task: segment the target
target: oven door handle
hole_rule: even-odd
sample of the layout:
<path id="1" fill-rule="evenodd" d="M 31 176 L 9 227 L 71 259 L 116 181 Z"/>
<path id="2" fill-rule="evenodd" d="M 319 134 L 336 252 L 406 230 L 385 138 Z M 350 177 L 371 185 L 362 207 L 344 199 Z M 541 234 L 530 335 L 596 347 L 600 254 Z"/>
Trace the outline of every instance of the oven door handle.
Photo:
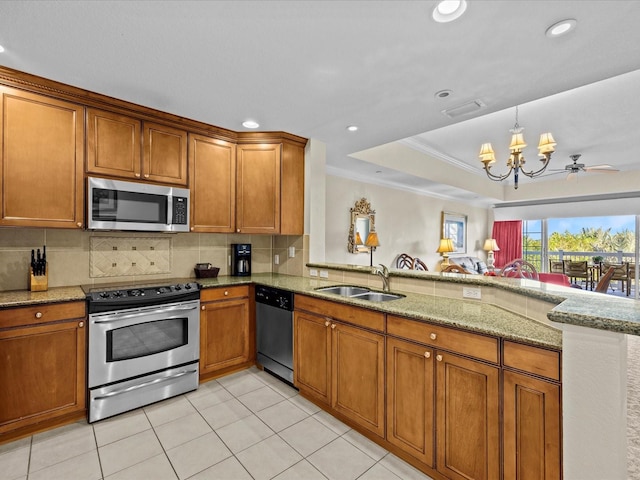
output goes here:
<path id="1" fill-rule="evenodd" d="M 188 374 L 193 374 L 197 372 L 197 370 L 190 370 L 188 371 L 184 370 L 174 374 L 166 377 L 158 378 L 154 379 L 154 380 L 135 385 L 122 389 L 113 391 L 97 397 L 93 400 L 102 400 L 119 395 L 127 393 L 143 388 L 173 380 Z"/>
<path id="2" fill-rule="evenodd" d="M 195 304 L 194 306 L 184 307 L 178 306 L 145 311 L 140 311 L 133 313 L 124 314 L 112 313 L 103 319 L 97 319 L 93 320 L 93 323 L 98 324 L 107 323 L 139 317 L 157 314 L 164 314 L 170 312 L 176 312 L 193 310 L 199 308 Z"/>

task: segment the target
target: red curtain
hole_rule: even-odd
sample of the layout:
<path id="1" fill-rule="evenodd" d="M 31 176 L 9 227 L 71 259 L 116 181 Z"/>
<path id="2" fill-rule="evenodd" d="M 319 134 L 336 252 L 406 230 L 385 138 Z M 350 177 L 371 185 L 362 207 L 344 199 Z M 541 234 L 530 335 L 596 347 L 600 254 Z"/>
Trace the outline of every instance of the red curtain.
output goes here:
<path id="1" fill-rule="evenodd" d="M 516 259 L 521 258 L 523 254 L 522 243 L 522 220 L 515 221 L 495 221 L 493 227 L 492 238 L 494 238 L 500 250 L 495 252 L 494 251 L 495 265 L 496 268 L 501 268 L 506 264 Z"/>

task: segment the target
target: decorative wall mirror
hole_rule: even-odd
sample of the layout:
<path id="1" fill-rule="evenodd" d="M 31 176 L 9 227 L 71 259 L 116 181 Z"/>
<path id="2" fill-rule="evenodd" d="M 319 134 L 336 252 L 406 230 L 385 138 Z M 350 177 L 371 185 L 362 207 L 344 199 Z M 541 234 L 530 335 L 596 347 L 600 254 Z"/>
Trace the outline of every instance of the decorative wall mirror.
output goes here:
<path id="1" fill-rule="evenodd" d="M 351 253 L 368 253 L 371 249 L 364 244 L 370 231 L 375 230 L 375 211 L 371 209 L 370 203 L 363 197 L 355 203 L 354 207 L 350 209 L 351 215 L 351 221 L 348 240 L 348 251 Z"/>
<path id="2" fill-rule="evenodd" d="M 450 238 L 452 241 L 455 249 L 453 253 L 466 253 L 467 251 L 466 241 L 467 227 L 467 216 L 461 214 L 442 211 L 442 233 L 441 238 Z"/>

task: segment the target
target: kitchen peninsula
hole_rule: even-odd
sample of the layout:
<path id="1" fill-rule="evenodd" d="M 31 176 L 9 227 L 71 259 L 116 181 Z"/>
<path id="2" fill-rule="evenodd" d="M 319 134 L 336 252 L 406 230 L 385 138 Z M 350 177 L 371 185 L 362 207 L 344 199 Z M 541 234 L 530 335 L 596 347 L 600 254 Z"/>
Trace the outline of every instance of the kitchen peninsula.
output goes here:
<path id="1" fill-rule="evenodd" d="M 541 284 L 533 281 L 394 271 L 390 275 L 391 290 L 405 295 L 402 299 L 386 302 L 375 302 L 346 298 L 315 290 L 321 287 L 343 283 L 363 285 L 379 289 L 380 278 L 371 274 L 370 267 L 339 266 L 315 264 L 310 266 L 331 271 L 328 279 L 271 274 L 259 274 L 248 277 L 221 277 L 214 279 L 200 279 L 203 289 L 255 283 L 282 288 L 315 300 L 336 302 L 383 313 L 390 317 L 398 317 L 500 338 L 503 343 L 513 342 L 562 353 L 562 374 L 563 466 L 565 479 L 626 478 L 626 334 L 639 334 L 640 311 L 633 300 L 605 297 L 594 293 Z M 4 310 L 15 307 L 43 305 L 80 300 L 84 296 L 78 287 L 58 287 L 45 292 L 0 292 L 0 307 Z M 462 287 L 479 288 L 482 293 L 481 300 L 462 300 Z M 547 322 L 536 313 L 545 309 Z"/>

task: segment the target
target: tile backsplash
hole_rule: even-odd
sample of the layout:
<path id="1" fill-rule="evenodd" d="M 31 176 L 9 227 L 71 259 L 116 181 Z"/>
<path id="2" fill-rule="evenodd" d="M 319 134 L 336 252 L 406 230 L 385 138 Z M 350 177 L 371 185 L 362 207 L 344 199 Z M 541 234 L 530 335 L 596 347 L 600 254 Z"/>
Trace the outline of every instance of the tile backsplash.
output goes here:
<path id="1" fill-rule="evenodd" d="M 90 274 L 91 278 L 145 275 L 171 274 L 171 238 L 142 237 L 90 237 Z"/>
<path id="2" fill-rule="evenodd" d="M 168 278 L 193 278 L 195 263 L 209 263 L 220 268 L 219 275 L 229 275 L 230 243 L 252 243 L 252 273 L 275 272 L 302 275 L 304 266 L 308 260 L 308 236 L 284 236 L 193 233 L 165 234 L 126 232 L 97 232 L 61 229 L 23 228 L 0 228 L 0 291 L 28 289 L 28 270 L 31 249 L 46 245 L 49 270 L 49 287 L 135 281 Z M 280 257 L 280 265 L 274 265 L 273 261 L 276 251 Z M 287 254 L 293 245 L 296 257 L 290 258 Z"/>

